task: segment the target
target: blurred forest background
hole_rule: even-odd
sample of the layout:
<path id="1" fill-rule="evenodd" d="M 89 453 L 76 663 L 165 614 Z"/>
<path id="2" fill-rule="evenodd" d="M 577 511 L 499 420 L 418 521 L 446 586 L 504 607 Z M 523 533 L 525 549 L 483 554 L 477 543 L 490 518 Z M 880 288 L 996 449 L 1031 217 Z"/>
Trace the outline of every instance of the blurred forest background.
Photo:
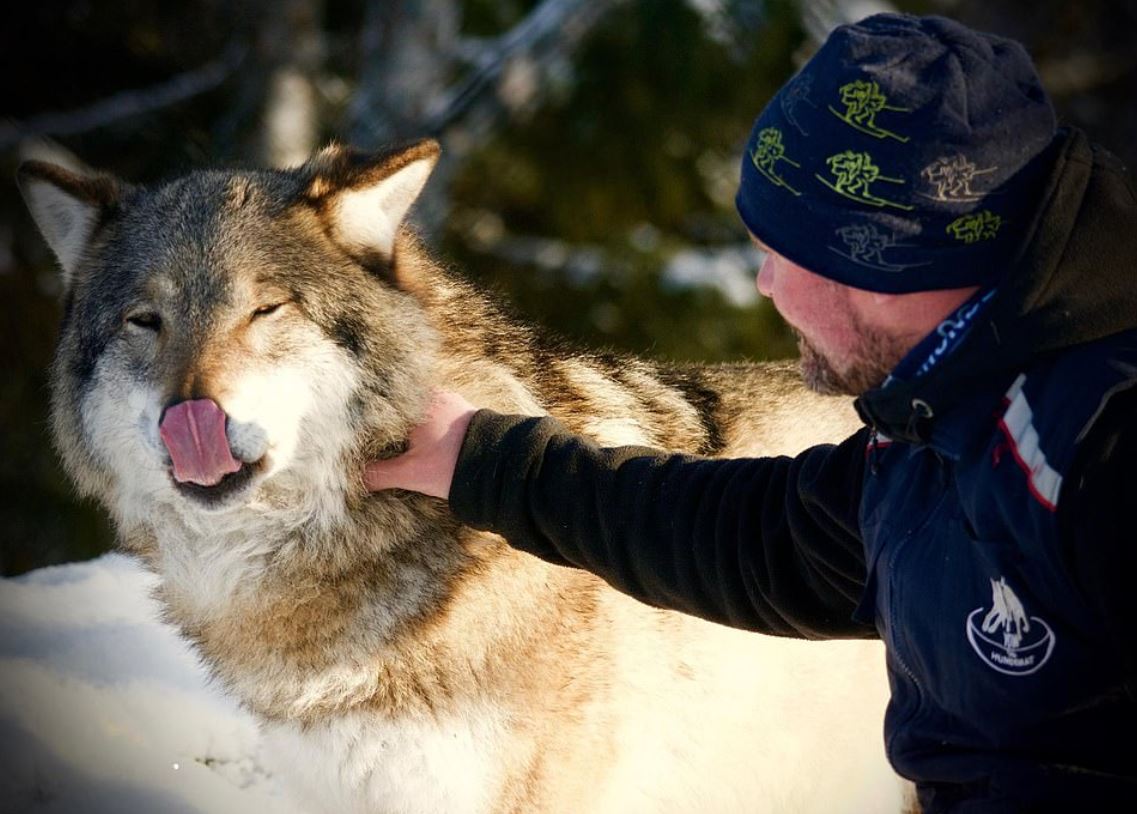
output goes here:
<path id="1" fill-rule="evenodd" d="M 366 147 L 430 134 L 440 139 L 446 155 L 412 217 L 437 251 L 453 268 L 503 295 L 521 315 L 579 343 L 668 359 L 713 360 L 778 358 L 794 354 L 793 343 L 774 312 L 753 290 L 756 257 L 732 209 L 738 162 L 751 122 L 767 100 L 835 25 L 880 10 L 946 14 L 978 28 L 1020 39 L 1033 55 L 1064 122 L 1082 127 L 1132 165 L 1137 155 L 1137 1 L 1128 0 L 631 0 L 43 0 L 7 6 L 0 41 L 4 85 L 0 115 L 0 169 L 8 180 L 20 159 L 61 150 L 136 181 L 152 181 L 206 165 L 291 165 L 331 138 Z M 56 268 L 9 180 L 0 185 L 0 360 L 0 573 L 8 575 L 55 562 L 92 557 L 111 545 L 109 526 L 99 510 L 74 500 L 48 440 L 46 375 L 59 314 Z"/>

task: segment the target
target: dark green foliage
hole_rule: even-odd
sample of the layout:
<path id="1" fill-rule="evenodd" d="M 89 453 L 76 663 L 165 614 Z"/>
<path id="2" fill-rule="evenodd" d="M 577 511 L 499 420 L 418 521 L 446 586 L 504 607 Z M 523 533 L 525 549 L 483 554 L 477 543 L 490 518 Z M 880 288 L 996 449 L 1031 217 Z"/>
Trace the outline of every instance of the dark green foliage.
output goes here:
<path id="1" fill-rule="evenodd" d="M 517 264 L 468 248 L 466 234 L 451 230 L 445 247 L 473 276 L 502 291 L 526 314 L 559 332 L 585 342 L 669 358 L 700 359 L 770 358 L 790 355 L 794 351 L 783 326 L 770 308 L 733 306 L 714 290 L 674 291 L 660 284 L 659 272 L 670 253 L 690 245 L 745 244 L 747 238 L 727 194 L 715 200 L 708 191 L 719 173 L 730 188 L 738 175 L 734 163 L 756 114 L 792 71 L 791 54 L 802 40 L 795 12 L 787 1 L 766 3 L 766 24 L 744 35 L 743 47 L 729 48 L 709 36 L 705 22 L 682 0 L 656 0 L 628 4 L 612 14 L 579 55 L 572 91 L 508 128 L 466 163 L 453 189 L 454 207 L 497 213 L 507 235 L 544 236 L 596 248 L 604 259 L 599 272 L 581 283 L 574 275 Z M 632 247 L 631 233 L 646 224 L 657 234 L 649 251 Z"/>

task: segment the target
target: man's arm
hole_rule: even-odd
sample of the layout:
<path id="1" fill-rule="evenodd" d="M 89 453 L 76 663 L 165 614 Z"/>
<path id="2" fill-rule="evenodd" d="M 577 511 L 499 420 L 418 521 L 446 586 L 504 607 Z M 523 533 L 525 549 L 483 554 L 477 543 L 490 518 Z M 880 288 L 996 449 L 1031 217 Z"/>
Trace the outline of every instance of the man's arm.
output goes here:
<path id="1" fill-rule="evenodd" d="M 455 514 L 470 526 L 498 532 L 516 547 L 553 562 L 591 570 L 618 589 L 648 603 L 697 615 L 720 623 L 774 634 L 811 638 L 876 636 L 874 628 L 851 620 L 865 582 L 865 562 L 857 522 L 868 431 L 858 433 L 839 446 L 817 446 L 794 458 L 708 460 L 638 448 L 601 449 L 567 432 L 553 419 L 510 417 L 481 410 L 470 420 L 448 495 Z"/>
<path id="2" fill-rule="evenodd" d="M 1075 577 L 1089 601 L 1097 607 L 1128 668 L 1129 692 L 1137 699 L 1137 594 L 1132 583 L 1137 570 L 1137 525 L 1134 521 L 1134 508 L 1137 504 L 1137 385 L 1112 397 L 1080 445 L 1080 452 L 1065 482 L 1059 504 L 1059 520 L 1066 549 L 1065 554 Z"/>

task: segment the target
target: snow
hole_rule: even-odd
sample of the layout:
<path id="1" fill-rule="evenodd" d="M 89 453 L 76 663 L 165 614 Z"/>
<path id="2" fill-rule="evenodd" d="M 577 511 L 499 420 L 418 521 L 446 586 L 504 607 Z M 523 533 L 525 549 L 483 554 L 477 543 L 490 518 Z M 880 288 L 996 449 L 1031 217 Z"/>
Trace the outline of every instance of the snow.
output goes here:
<path id="1" fill-rule="evenodd" d="M 754 276 L 762 261 L 763 254 L 748 244 L 715 249 L 688 249 L 676 252 L 667 263 L 662 273 L 662 278 L 666 286 L 682 289 L 704 286 L 718 289 L 725 299 L 737 307 L 747 307 L 757 302 L 759 298 Z"/>
<path id="2" fill-rule="evenodd" d="M 94 561 L 47 568 L 0 582 L 0 812 L 78 812 L 128 814 L 132 812 L 242 812 L 299 813 L 288 800 L 262 757 L 259 731 L 253 718 L 208 682 L 207 674 L 173 628 L 159 621 L 159 608 L 149 595 L 154 578 L 129 557 L 112 553 Z"/>

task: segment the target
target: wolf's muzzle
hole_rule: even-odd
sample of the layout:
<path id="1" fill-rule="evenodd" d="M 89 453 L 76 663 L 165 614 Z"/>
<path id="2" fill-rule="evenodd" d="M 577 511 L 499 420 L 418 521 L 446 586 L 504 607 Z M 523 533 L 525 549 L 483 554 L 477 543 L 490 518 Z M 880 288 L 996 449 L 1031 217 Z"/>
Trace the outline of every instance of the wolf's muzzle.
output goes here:
<path id="1" fill-rule="evenodd" d="M 196 399 L 178 403 L 164 410 L 159 426 L 160 436 L 172 460 L 174 480 L 180 484 L 193 484 L 206 487 L 215 487 L 227 476 L 239 471 L 242 465 L 232 454 L 226 431 L 227 416 L 216 403 L 209 399 Z"/>

